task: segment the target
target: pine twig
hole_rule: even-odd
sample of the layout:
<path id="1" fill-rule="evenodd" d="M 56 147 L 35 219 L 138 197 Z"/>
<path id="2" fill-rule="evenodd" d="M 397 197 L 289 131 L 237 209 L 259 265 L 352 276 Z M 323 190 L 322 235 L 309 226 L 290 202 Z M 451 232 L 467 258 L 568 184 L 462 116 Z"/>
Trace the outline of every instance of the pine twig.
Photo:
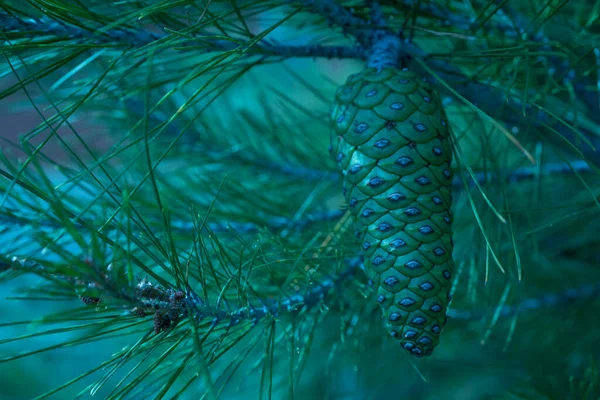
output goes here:
<path id="1" fill-rule="evenodd" d="M 123 28 L 107 30 L 100 32 L 96 30 L 88 30 L 44 17 L 40 18 L 21 17 L 0 11 L 0 31 L 6 35 L 12 32 L 17 32 L 22 35 L 26 33 L 33 39 L 37 37 L 42 33 L 47 36 L 51 35 L 63 40 L 72 40 L 109 46 L 121 46 L 137 48 L 149 45 L 156 41 L 164 40 L 172 36 L 168 34 L 155 34 L 142 29 L 127 29 Z M 328 59 L 339 58 L 362 59 L 366 58 L 366 51 L 361 47 L 306 45 L 290 46 L 278 45 L 275 41 L 265 39 L 246 51 L 251 54 L 271 55 L 286 58 L 324 58 Z M 230 51 L 238 48 L 239 44 L 228 40 L 212 39 L 208 36 L 197 40 L 187 39 L 182 43 L 177 44 L 178 51 Z"/>
<path id="2" fill-rule="evenodd" d="M 285 217 L 273 217 L 269 218 L 262 224 L 247 222 L 225 221 L 207 222 L 204 229 L 215 233 L 233 231 L 239 234 L 247 234 L 259 232 L 263 228 L 273 231 L 278 231 L 285 228 L 293 230 L 298 229 L 304 229 L 315 223 L 339 219 L 343 214 L 344 210 L 330 210 L 324 212 L 304 214 L 302 218 L 298 220 Z M 65 227 L 57 221 L 47 220 L 33 220 L 15 215 L 0 212 L 0 223 L 17 226 L 34 225 L 41 228 L 53 228 L 57 229 Z M 174 220 L 171 224 L 170 228 L 175 231 L 182 233 L 187 233 L 195 231 L 194 223 L 190 221 L 178 220 Z M 76 228 L 82 229 L 87 228 L 80 224 L 75 224 Z M 104 230 L 109 231 L 111 227 L 107 226 Z"/>
<path id="3" fill-rule="evenodd" d="M 452 13 L 449 9 L 432 2 L 424 2 L 417 0 L 399 0 L 401 4 L 407 7 L 413 7 L 419 5 L 421 13 L 428 14 L 446 26 L 456 27 L 460 31 L 471 31 L 473 27 L 473 19 Z M 574 93 L 581 98 L 593 109 L 593 102 L 597 99 L 592 99 L 591 91 L 586 89 L 586 84 L 579 82 L 572 82 L 576 75 L 573 67 L 568 61 L 557 56 L 543 55 L 548 61 L 550 73 L 567 86 L 573 86 Z M 519 38 L 531 24 L 528 18 L 514 10 L 510 5 L 505 4 L 496 13 L 499 17 L 512 20 L 510 22 L 498 21 L 479 27 L 488 30 L 495 30 L 500 31 L 504 37 Z M 480 83 L 469 82 L 468 86 L 474 86 L 466 89 L 471 95 L 470 100 L 484 108 L 488 99 L 490 104 L 484 110 L 489 113 L 503 103 L 495 98 L 502 99 L 504 95 L 502 89 L 490 95 L 493 97 L 483 95 L 491 89 Z M 458 70 L 449 66 L 443 61 L 429 58 L 427 62 L 445 78 L 450 81 L 455 81 L 457 77 L 463 75 Z M 535 34 L 528 35 L 528 41 L 541 45 L 540 50 L 551 52 L 550 38 L 539 29 Z M 412 57 L 427 58 L 427 54 L 411 44 L 405 43 L 403 50 Z M 548 116 L 542 113 L 533 119 L 537 126 L 538 119 L 542 119 L 544 123 L 548 123 Z M 521 118 L 511 117 L 509 123 L 518 126 L 522 122 Z M 558 128 L 561 134 L 568 134 L 570 130 Z M 482 94 L 478 95 L 480 89 Z"/>
<path id="4" fill-rule="evenodd" d="M 566 306 L 574 302 L 591 298 L 597 298 L 600 294 L 600 283 L 592 283 L 573 288 L 566 289 L 565 291 L 555 294 L 549 294 L 539 297 L 528 298 L 513 305 L 505 305 L 498 311 L 496 307 L 489 307 L 481 309 L 470 310 L 450 309 L 447 316 L 452 319 L 469 321 L 480 320 L 491 313 L 498 312 L 500 317 L 508 317 L 523 312 L 534 311 L 546 308 Z"/>
<path id="5" fill-rule="evenodd" d="M 307 228 L 315 223 L 338 220 L 344 214 L 344 210 L 331 210 L 323 212 L 304 214 L 302 218 L 298 220 L 285 217 L 275 217 L 267 218 L 263 225 L 250 222 L 224 221 L 207 222 L 207 229 L 215 233 L 233 231 L 240 235 L 255 233 L 264 228 L 276 232 L 286 228 L 299 230 Z M 584 173 L 593 171 L 587 163 L 581 160 L 576 160 L 569 163 L 549 163 L 543 164 L 539 172 L 541 176 L 552 176 L 560 174 Z M 43 228 L 62 228 L 63 226 L 57 222 L 50 220 L 32 220 L 17 215 L 0 212 L 0 223 L 17 226 L 34 225 Z M 503 177 L 509 183 L 519 182 L 536 177 L 538 172 L 536 167 L 522 167 Z M 476 181 L 479 185 L 489 182 L 499 181 L 500 177 L 495 173 L 475 172 L 474 177 L 466 176 L 467 183 L 474 186 Z M 195 231 L 194 222 L 175 219 L 171 224 L 171 229 L 181 233 L 187 233 Z M 453 185 L 457 191 L 465 188 L 461 179 L 461 177 L 454 177 Z M 299 174 L 296 176 L 307 178 L 301 171 L 294 171 L 292 166 L 289 173 Z M 331 173 L 331 179 L 340 180 L 339 175 Z M 79 224 L 75 224 L 76 228 L 84 228 Z M 318 176 L 314 178 L 322 180 L 323 176 Z M 319 171 L 325 175 L 329 172 Z"/>
<path id="6" fill-rule="evenodd" d="M 0 11 L 0 23 L 4 24 L 3 32 L 30 30 L 32 37 L 42 32 L 49 33 L 68 40 L 74 39 L 85 40 L 108 45 L 123 45 L 136 47 L 148 45 L 154 41 L 163 39 L 170 35 L 159 35 L 131 29 L 120 29 L 110 30 L 100 33 L 57 22 L 47 18 L 23 18 Z M 269 54 L 284 57 L 308 57 L 366 59 L 374 53 L 362 47 L 324 46 L 282 46 L 264 40 L 247 50 L 247 54 Z M 466 97 L 488 114 L 494 114 L 504 103 L 505 90 L 478 82 L 470 81 L 467 77 L 466 82 L 456 84 L 456 88 L 462 92 Z M 376 33 L 380 40 L 382 34 L 391 39 L 386 41 L 376 41 L 383 50 L 395 49 L 398 54 L 424 59 L 428 57 L 427 53 L 412 43 L 404 43 L 400 46 L 398 41 L 383 28 L 369 33 L 368 43 L 372 44 Z M 182 50 L 228 51 L 240 47 L 236 43 L 203 37 L 201 41 L 188 40 L 180 46 Z M 452 83 L 465 78 L 461 72 L 446 61 L 428 58 L 428 64 L 445 79 Z M 510 113 L 505 122 L 514 126 L 520 126 L 526 122 L 532 122 L 536 126 L 549 123 L 550 119 L 545 113 L 539 112 L 535 119 L 528 118 L 516 113 Z M 305 6 L 316 7 L 315 10 L 329 11 L 338 9 L 319 4 L 336 4 L 332 2 L 320 2 L 306 1 Z M 572 137 L 572 132 L 561 124 L 556 130 L 565 137 Z M 355 21 L 359 28 L 365 26 L 359 17 L 353 17 L 350 21 Z"/>
<path id="7" fill-rule="evenodd" d="M 256 46 L 263 54 L 267 54 L 271 53 L 283 58 L 311 58 L 342 59 L 363 59 L 367 57 L 366 50 L 361 47 L 337 46 L 323 46 L 319 45 L 307 46 L 292 46 L 260 43 Z"/>
<path id="8" fill-rule="evenodd" d="M 182 290 L 161 288 L 144 279 L 133 289 L 117 289 L 107 284 L 106 274 L 103 282 L 87 282 L 68 276 L 49 274 L 47 268 L 36 262 L 15 257 L 8 260 L 0 260 L 0 273 L 11 269 L 23 272 L 34 273 L 44 277 L 62 280 L 68 283 L 99 287 L 106 291 L 107 295 L 126 301 L 133 308 L 127 313 L 143 318 L 150 310 L 160 310 L 155 313 L 155 333 L 166 330 L 173 324 L 186 317 L 189 311 L 193 310 L 197 323 L 209 318 L 213 325 L 227 321 L 231 326 L 249 320 L 255 323 L 267 316 L 281 317 L 286 314 L 312 309 L 321 304 L 337 289 L 364 267 L 362 257 L 356 257 L 348 260 L 346 266 L 341 272 L 324 277 L 319 281 L 314 283 L 305 294 L 296 293 L 280 301 L 274 300 L 259 300 L 249 307 L 243 307 L 232 309 L 222 309 L 205 303 L 189 288 Z M 471 310 L 449 308 L 448 317 L 455 320 L 470 321 L 479 320 L 493 312 L 498 312 L 500 317 L 507 317 L 523 312 L 529 312 L 547 308 L 565 306 L 574 302 L 597 297 L 600 293 L 600 282 L 567 289 L 561 293 L 529 298 L 512 305 L 504 305 L 499 311 L 494 306 Z M 101 299 L 80 296 L 83 302 L 91 306 L 99 303 Z"/>
<path id="9" fill-rule="evenodd" d="M 549 74 L 553 76 L 556 81 L 561 83 L 567 87 L 572 86 L 575 94 L 592 110 L 595 108 L 592 100 L 593 96 L 593 91 L 586 89 L 587 82 L 580 82 L 587 77 L 580 75 L 576 81 L 577 77 L 575 67 L 568 59 L 564 59 L 557 56 L 549 54 L 541 57 L 547 60 L 549 66 Z M 505 4 L 502 9 L 498 11 L 498 15 L 505 16 L 513 23 L 509 26 L 505 25 L 500 27 L 507 36 L 520 37 L 526 34 L 527 40 L 538 44 L 541 51 L 552 52 L 551 39 L 541 28 L 534 32 L 529 32 L 534 25 L 532 20 L 526 16 L 517 12 L 510 4 Z M 593 82 L 591 75 L 588 77 L 590 86 Z M 592 118 L 598 114 L 592 113 Z M 600 100 L 596 105 L 600 105 Z M 600 121 L 597 117 L 595 121 Z"/>
<path id="10" fill-rule="evenodd" d="M 0 260 L 0 271 L 14 270 L 23 273 L 33 273 L 46 279 L 68 283 L 76 287 L 94 288 L 100 291 L 103 295 L 124 301 L 130 307 L 134 307 L 128 313 L 141 317 L 145 317 L 146 313 L 155 310 L 157 315 L 161 316 L 159 329 L 155 329 L 156 334 L 170 326 L 170 322 L 176 322 L 184 311 L 183 300 L 186 296 L 182 291 L 173 289 L 165 289 L 155 285 L 144 279 L 134 288 L 119 285 L 112 280 L 111 276 L 112 264 L 104 268 L 94 264 L 93 261 L 86 261 L 95 277 L 85 279 L 78 277 L 56 273 L 50 268 L 36 261 L 16 257 L 4 258 Z M 96 305 L 105 301 L 102 298 L 82 295 L 78 297 L 87 305 Z M 169 322 L 167 327 L 167 317 Z"/>
<path id="11" fill-rule="evenodd" d="M 362 266 L 362 261 L 359 257 L 348 261 L 347 265 L 341 272 L 327 276 L 312 285 L 305 294 L 297 293 L 280 301 L 262 299 L 254 302 L 252 306 L 226 310 L 207 304 L 189 287 L 184 290 L 176 289 L 165 289 L 144 279 L 134 288 L 118 288 L 111 284 L 109 274 L 101 272 L 97 275 L 102 279 L 93 281 L 85 281 L 81 279 L 59 274 L 53 274 L 51 269 L 35 261 L 13 257 L 9 259 L 0 259 L 0 272 L 11 270 L 27 273 L 33 273 L 43 277 L 66 282 L 70 284 L 97 288 L 103 291 L 106 295 L 125 301 L 132 308 L 127 313 L 140 317 L 145 317 L 149 312 L 156 310 L 154 315 L 155 333 L 167 330 L 171 326 L 187 316 L 192 309 L 197 322 L 211 318 L 213 325 L 227 320 L 231 326 L 249 319 L 255 323 L 268 315 L 277 317 L 285 314 L 297 312 L 303 309 L 311 309 L 320 304 L 330 295 L 333 289 L 337 288 L 353 276 Z M 79 296 L 85 304 L 94 305 L 100 303 L 103 299 L 84 296 Z"/>
<path id="12" fill-rule="evenodd" d="M 24 258 L 12 257 L 3 257 L 0 257 L 0 271 L 14 270 L 19 272 L 32 273 L 50 279 L 65 282 L 75 286 L 98 289 L 116 298 L 130 302 L 134 302 L 137 300 L 131 294 L 121 288 L 116 288 L 110 277 L 110 273 L 112 269 L 111 264 L 102 270 L 91 261 L 86 260 L 86 264 L 90 267 L 90 271 L 94 273 L 100 279 L 94 280 L 85 280 L 79 277 L 54 273 L 52 269 L 36 261 Z M 100 299 L 83 296 L 82 300 L 87 304 L 96 304 L 100 302 Z"/>
<path id="13" fill-rule="evenodd" d="M 252 320 L 255 324 L 261 319 L 269 315 L 276 317 L 305 310 L 312 309 L 327 299 L 331 294 L 334 289 L 338 288 L 345 282 L 351 278 L 363 267 L 362 258 L 356 257 L 348 261 L 346 266 L 341 272 L 327 276 L 311 285 L 310 290 L 303 294 L 297 293 L 279 302 L 275 300 L 261 300 L 262 306 L 243 307 L 229 311 L 225 310 L 220 310 L 206 306 L 196 307 L 197 301 L 194 304 L 198 321 L 209 318 L 215 323 L 227 320 L 233 325 L 245 320 Z"/>
<path id="14" fill-rule="evenodd" d="M 0 12 L 0 32 L 6 34 L 12 32 L 29 32 L 32 38 L 41 33 L 67 40 L 89 40 L 97 44 L 101 44 L 116 43 L 129 46 L 137 47 L 141 47 L 161 38 L 160 36 L 144 30 L 138 29 L 123 29 L 125 28 L 106 30 L 100 33 L 94 29 L 85 29 L 81 27 L 75 26 L 45 17 L 40 18 L 28 17 L 23 17 L 5 12 Z"/>

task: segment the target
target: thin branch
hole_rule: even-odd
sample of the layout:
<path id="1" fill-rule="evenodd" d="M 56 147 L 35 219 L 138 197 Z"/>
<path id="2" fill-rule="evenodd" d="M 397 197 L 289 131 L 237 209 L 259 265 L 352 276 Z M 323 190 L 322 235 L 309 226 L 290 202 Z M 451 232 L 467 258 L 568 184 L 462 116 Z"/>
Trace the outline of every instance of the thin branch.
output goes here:
<path id="1" fill-rule="evenodd" d="M 6 34 L 11 32 L 28 33 L 33 38 L 41 34 L 49 36 L 53 36 L 67 40 L 79 40 L 86 39 L 98 44 L 105 44 L 109 43 L 126 45 L 136 47 L 141 47 L 161 38 L 161 36 L 141 29 L 124 29 L 124 28 L 108 30 L 100 32 L 92 28 L 88 30 L 52 19 L 45 17 L 40 18 L 24 17 L 4 12 L 0 12 L 0 31 Z"/>
<path id="2" fill-rule="evenodd" d="M 564 307 L 574 302 L 592 298 L 597 298 L 600 294 L 600 283 L 593 283 L 567 289 L 562 292 L 555 294 L 549 294 L 539 297 L 534 297 L 525 299 L 513 305 L 505 305 L 501 307 L 499 311 L 493 306 L 481 309 L 470 310 L 450 309 L 447 316 L 452 319 L 470 321 L 479 320 L 498 311 L 500 317 L 508 317 L 519 313 L 538 310 L 545 308 L 558 307 Z"/>
<path id="3" fill-rule="evenodd" d="M 99 279 L 86 279 L 69 275 L 58 274 L 53 272 L 53 268 L 41 264 L 36 261 L 32 260 L 15 257 L 0 257 L 0 258 L 0 271 L 14 270 L 19 272 L 30 273 L 52 280 L 65 282 L 77 287 L 95 288 L 116 298 L 132 303 L 138 300 L 129 291 L 124 288 L 117 288 L 110 278 L 110 273 L 113 266 L 109 265 L 103 270 L 91 261 L 85 261 L 89 267 L 89 271 Z M 97 304 L 100 300 L 89 301 L 90 297 L 84 297 L 83 301 L 87 304 Z"/>
<path id="4" fill-rule="evenodd" d="M 227 221 L 207 223 L 207 225 L 211 231 L 216 232 L 234 231 L 238 234 L 245 234 L 258 232 L 263 227 L 274 231 L 278 231 L 286 228 L 291 230 L 300 229 L 304 229 L 315 223 L 320 222 L 338 220 L 344 214 L 345 210 L 332 210 L 319 213 L 309 214 L 305 214 L 301 220 L 295 220 L 284 217 L 279 217 L 269 218 L 264 225 L 253 223 L 225 222 Z M 192 222 L 182 221 L 177 221 L 172 224 L 173 229 L 183 232 L 191 232 L 195 229 Z"/>
<path id="5" fill-rule="evenodd" d="M 532 26 L 531 21 L 525 16 L 514 10 L 510 5 L 505 4 L 495 13 L 498 17 L 492 23 L 479 27 L 488 30 L 499 30 L 504 37 L 519 38 Z M 402 0 L 398 2 L 407 7 L 412 7 L 419 5 L 421 14 L 427 14 L 446 26 L 451 26 L 461 31 L 470 31 L 474 28 L 472 19 L 452 12 L 447 8 L 439 5 L 434 2 L 423 2 L 419 0 Z M 550 73 L 567 86 L 572 86 L 575 93 L 581 98 L 593 109 L 595 99 L 592 91 L 586 89 L 586 84 L 579 82 L 572 82 L 576 72 L 568 60 L 552 55 L 539 56 L 545 58 L 548 62 Z M 423 58 L 428 58 L 428 63 L 450 82 L 465 78 L 459 70 L 451 67 L 443 61 L 432 59 L 424 52 L 412 44 L 405 43 L 402 50 L 412 57 Z M 488 113 L 498 108 L 502 103 L 504 95 L 504 90 L 496 90 L 490 97 L 482 94 L 478 94 L 480 89 L 484 93 L 489 90 L 482 84 L 471 81 L 472 90 L 467 89 L 470 93 L 470 100 L 481 105 Z M 551 40 L 542 30 L 538 31 L 527 36 L 527 41 L 541 45 L 540 50 L 552 51 Z M 523 122 L 523 118 L 511 117 L 508 122 L 514 125 L 518 125 Z M 561 134 L 569 134 L 569 129 L 559 129 Z M 540 126 L 537 116 L 533 119 L 536 126 Z M 541 115 L 547 124 L 547 115 Z M 531 93 L 529 98 L 534 98 L 535 93 Z M 488 108 L 486 103 L 490 103 Z"/>
<path id="6" fill-rule="evenodd" d="M 306 214 L 301 219 L 297 220 L 285 217 L 273 217 L 269 218 L 262 224 L 231 221 L 206 222 L 206 226 L 203 230 L 211 231 L 216 233 L 232 231 L 238 234 L 246 234 L 255 233 L 259 231 L 263 228 L 274 231 L 278 231 L 286 228 L 291 230 L 300 229 L 304 229 L 317 222 L 331 221 L 339 219 L 343 214 L 344 210 L 332 210 L 318 213 Z M 18 226 L 33 226 L 41 228 L 53 228 L 57 229 L 65 227 L 59 221 L 30 219 L 12 214 L 8 214 L 4 211 L 0 213 L 0 223 Z M 183 233 L 187 233 L 195 231 L 194 223 L 190 221 L 176 220 L 171 223 L 170 229 Z M 81 229 L 87 228 L 80 224 L 75 224 L 75 227 Z M 112 227 L 109 226 L 104 229 L 107 231 Z"/>
<path id="7" fill-rule="evenodd" d="M 534 32 L 529 32 L 533 26 L 532 21 L 526 16 L 518 12 L 509 4 L 505 4 L 496 12 L 497 18 L 491 23 L 478 27 L 479 29 L 500 31 L 503 37 L 518 39 L 527 33 L 527 40 L 531 43 L 538 43 L 540 51 L 552 52 L 551 39 L 541 28 Z M 448 8 L 440 6 L 434 2 L 422 2 L 419 0 L 400 0 L 399 2 L 408 7 L 412 7 L 419 3 L 421 13 L 430 15 L 445 26 L 451 26 L 462 32 L 468 32 L 473 30 L 474 27 L 472 18 L 462 16 L 452 12 Z M 573 80 L 575 71 L 569 61 L 560 57 L 551 55 L 545 55 L 540 57 L 547 59 L 550 73 L 561 81 L 566 84 Z M 592 92 L 585 89 L 585 85 L 575 83 L 574 88 L 575 92 L 585 98 L 585 94 Z"/>
<path id="8" fill-rule="evenodd" d="M 81 279 L 52 273 L 52 269 L 34 261 L 13 257 L 9 259 L 0 259 L 0 271 L 14 270 L 27 273 L 34 273 L 47 279 L 60 280 L 75 285 L 83 285 L 100 289 L 108 296 L 125 301 L 129 307 L 134 307 L 128 313 L 142 317 L 152 310 L 157 310 L 155 314 L 155 333 L 168 329 L 171 325 L 187 316 L 192 309 L 198 322 L 209 318 L 214 324 L 226 321 L 233 325 L 245 320 L 251 320 L 255 323 L 268 315 L 279 316 L 290 313 L 298 312 L 304 309 L 311 309 L 320 304 L 337 288 L 353 276 L 362 266 L 362 261 L 359 257 L 348 261 L 346 266 L 341 272 L 327 276 L 311 285 L 309 290 L 305 294 L 297 293 L 280 301 L 274 300 L 258 300 L 249 307 L 226 310 L 207 304 L 189 287 L 184 290 L 175 289 L 165 289 L 144 279 L 134 288 L 123 287 L 119 288 L 111 284 L 109 273 L 100 271 L 98 267 L 92 266 L 99 279 L 91 281 L 85 281 Z M 101 303 L 101 299 L 81 296 L 82 301 L 88 305 Z"/>
<path id="9" fill-rule="evenodd" d="M 266 316 L 270 315 L 277 317 L 290 313 L 295 313 L 303 310 L 312 309 L 316 306 L 321 304 L 333 293 L 334 289 L 339 289 L 342 284 L 354 276 L 360 269 L 364 268 L 362 258 L 356 257 L 348 261 L 346 266 L 341 272 L 331 275 L 325 277 L 318 282 L 314 282 L 311 287 L 305 294 L 297 293 L 279 302 L 275 300 L 266 301 L 261 299 L 262 306 L 258 306 L 244 307 L 230 311 L 224 310 L 218 310 L 213 307 L 203 305 L 200 307 L 196 308 L 198 320 L 209 318 L 214 324 L 228 319 L 232 325 L 245 320 L 251 320 L 255 323 Z M 198 302 L 194 302 L 194 306 L 198 304 Z"/>
<path id="10" fill-rule="evenodd" d="M 27 18 L 0 12 L 0 31 L 6 34 L 16 32 L 22 35 L 26 34 L 33 39 L 39 38 L 41 34 L 52 36 L 65 40 L 85 41 L 108 46 L 144 47 L 157 41 L 169 38 L 181 39 L 179 36 L 167 34 L 155 34 L 139 29 L 126 29 L 122 28 L 103 31 L 89 30 L 56 21 L 46 17 L 40 18 Z M 245 50 L 250 54 L 271 55 L 286 58 L 300 57 L 305 58 L 323 58 L 330 59 L 337 58 L 364 59 L 368 56 L 366 51 L 363 47 L 309 45 L 287 46 L 278 45 L 275 41 L 264 40 Z M 239 44 L 232 41 L 203 37 L 196 40 L 188 39 L 176 43 L 178 51 L 231 51 L 240 48 Z"/>
<path id="11" fill-rule="evenodd" d="M 85 39 L 113 45 L 143 46 L 170 36 L 152 34 L 142 31 L 119 29 L 99 33 L 56 22 L 47 18 L 22 18 L 6 13 L 0 13 L 0 23 L 5 24 L 5 31 L 20 30 L 31 30 L 32 37 L 39 36 L 40 32 L 55 34 L 66 39 Z M 447 60 L 432 59 L 426 52 L 412 43 L 403 43 L 400 47 L 397 40 L 380 41 L 384 48 L 393 48 L 399 55 L 406 55 L 416 58 L 427 59 L 428 64 L 442 77 L 449 82 L 456 82 L 455 87 L 467 98 L 489 115 L 494 114 L 504 105 L 505 89 L 470 80 L 457 68 L 449 64 Z M 327 46 L 281 46 L 269 41 L 263 41 L 246 50 L 248 54 L 269 54 L 284 57 L 299 57 L 350 58 L 365 59 L 377 52 L 361 47 Z M 231 41 L 213 40 L 204 36 L 201 40 L 188 40 L 177 45 L 182 49 L 213 51 L 219 50 L 224 51 L 239 49 L 239 45 Z M 538 128 L 551 122 L 547 114 L 541 112 L 534 118 L 526 117 L 521 114 L 512 112 L 507 114 L 505 123 L 515 126 L 531 123 Z M 556 129 L 563 137 L 574 138 L 570 129 L 561 124 Z M 330 10 L 329 6 L 320 6 L 321 2 L 308 1 L 305 5 L 315 7 L 319 10 Z M 374 33 L 385 33 L 385 30 L 377 29 Z M 527 105 L 527 109 L 531 110 L 531 106 Z M 358 22 L 360 28 L 363 22 Z M 375 40 L 372 36 L 369 40 Z M 433 80 L 434 84 L 440 85 Z"/>
<path id="12" fill-rule="evenodd" d="M 275 217 L 267 218 L 263 224 L 248 222 L 224 221 L 206 223 L 208 230 L 216 233 L 233 231 L 239 234 L 248 234 L 255 233 L 264 228 L 273 231 L 279 231 L 283 229 L 299 230 L 307 228 L 315 223 L 338 220 L 344 214 L 344 210 L 331 210 L 323 212 L 304 214 L 302 218 L 298 220 L 285 217 Z M 578 160 L 568 163 L 547 163 L 542 165 L 539 171 L 540 176 L 551 176 L 562 174 L 584 173 L 593 171 L 585 161 Z M 18 226 L 34 226 L 42 228 L 64 228 L 58 221 L 31 219 L 2 211 L 0 215 L 0 223 Z M 538 173 L 537 167 L 521 167 L 502 177 L 506 182 L 511 183 L 519 182 L 536 177 Z M 171 222 L 171 229 L 183 233 L 189 233 L 195 230 L 193 221 L 175 220 Z M 491 172 L 476 172 L 474 176 L 477 183 L 494 182 L 499 180 L 498 174 Z M 454 190 L 463 190 L 464 186 L 461 178 L 457 176 L 453 182 Z M 321 171 L 324 174 L 331 174 L 331 179 L 340 180 L 340 175 Z M 475 186 L 472 176 L 466 176 L 467 181 L 470 185 Z M 84 227 L 76 224 L 79 229 Z M 323 175 L 315 178 L 321 179 Z M 294 172 L 292 166 L 290 171 Z"/>
<path id="13" fill-rule="evenodd" d="M 34 273 L 46 278 L 61 279 L 70 283 L 91 285 L 105 290 L 107 295 L 126 301 L 132 308 L 130 314 L 144 317 L 147 311 L 159 309 L 155 315 L 155 329 L 157 333 L 170 327 L 172 322 L 176 322 L 186 317 L 189 310 L 193 311 L 198 322 L 209 318 L 213 324 L 225 322 L 234 325 L 244 321 L 251 321 L 255 323 L 267 316 L 280 317 L 284 315 L 311 309 L 322 304 L 338 289 L 364 267 L 361 256 L 349 259 L 341 272 L 326 276 L 311 285 L 311 289 L 303 294 L 297 293 L 282 300 L 259 300 L 249 307 L 243 307 L 235 309 L 222 309 L 206 303 L 190 288 L 183 290 L 161 288 L 144 279 L 134 288 L 116 288 L 105 275 L 98 274 L 105 277 L 102 281 L 84 282 L 74 277 L 48 274 L 48 268 L 36 262 L 13 257 L 9 260 L 0 260 L 0 273 L 11 269 L 23 272 Z M 557 294 L 549 294 L 539 297 L 528 298 L 512 305 L 504 305 L 500 310 L 492 306 L 473 310 L 455 309 L 449 308 L 448 315 L 449 319 L 468 321 L 480 320 L 491 313 L 497 313 L 501 317 L 508 317 L 518 313 L 536 311 L 544 308 L 563 307 L 575 302 L 598 297 L 600 293 L 600 282 L 567 289 Z M 101 300 L 81 297 L 86 304 L 97 304 Z M 156 325 L 156 315 L 160 316 L 158 329 Z"/>
<path id="14" fill-rule="evenodd" d="M 285 58 L 306 58 L 347 59 L 366 59 L 367 55 L 367 51 L 361 47 L 335 46 L 323 46 L 319 45 L 309 46 L 288 46 L 264 44 L 259 43 L 257 46 L 262 52 L 262 54 L 269 54 L 269 53 Z"/>

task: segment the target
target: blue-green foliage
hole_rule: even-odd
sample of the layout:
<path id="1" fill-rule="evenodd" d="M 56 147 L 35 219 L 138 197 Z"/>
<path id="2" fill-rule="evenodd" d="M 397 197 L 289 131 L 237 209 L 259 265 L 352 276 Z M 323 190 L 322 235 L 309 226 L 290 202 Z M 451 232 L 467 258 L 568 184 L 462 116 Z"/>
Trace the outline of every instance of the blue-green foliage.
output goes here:
<path id="1" fill-rule="evenodd" d="M 599 260 L 599 187 L 598 172 L 600 34 L 598 1 L 307 1 L 139 1 L 0 0 L 0 116 L 3 120 L 0 171 L 0 399 L 106 399 L 323 399 L 478 399 L 486 397 L 524 399 L 597 399 Z M 381 34 L 401 34 L 403 60 L 434 84 L 448 117 L 453 141 L 454 277 L 448 323 L 432 358 L 414 361 L 383 329 L 342 192 L 342 179 L 329 152 L 329 118 L 336 89 L 363 66 Z"/>

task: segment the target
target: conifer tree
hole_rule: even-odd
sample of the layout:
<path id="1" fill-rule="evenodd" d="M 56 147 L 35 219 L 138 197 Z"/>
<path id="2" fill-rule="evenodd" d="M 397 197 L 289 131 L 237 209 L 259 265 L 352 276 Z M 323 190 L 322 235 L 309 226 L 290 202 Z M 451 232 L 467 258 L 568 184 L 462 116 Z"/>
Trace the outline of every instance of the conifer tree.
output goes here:
<path id="1" fill-rule="evenodd" d="M 599 399 L 600 287 L 600 179 L 600 1 L 556 0 L 151 0 L 110 2 L 99 0 L 0 0 L 0 111 L 6 126 L 26 114 L 26 127 L 8 128 L 1 147 L 0 174 L 0 316 L 0 399 Z"/>

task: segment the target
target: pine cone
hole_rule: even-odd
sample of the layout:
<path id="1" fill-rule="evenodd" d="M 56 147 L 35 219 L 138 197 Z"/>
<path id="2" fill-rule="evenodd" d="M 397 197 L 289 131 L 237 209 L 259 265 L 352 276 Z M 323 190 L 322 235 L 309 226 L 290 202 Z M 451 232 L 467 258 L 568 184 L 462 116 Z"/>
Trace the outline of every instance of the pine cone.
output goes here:
<path id="1" fill-rule="evenodd" d="M 345 198 L 353 214 L 358 237 L 365 253 L 365 266 L 377 290 L 377 301 L 381 307 L 386 326 L 390 334 L 399 340 L 404 348 L 417 357 L 430 355 L 439 343 L 439 335 L 446 322 L 446 313 L 450 298 L 451 279 L 454 267 L 452 256 L 451 171 L 452 149 L 445 114 L 439 98 L 426 79 L 419 79 L 414 72 L 387 67 L 380 70 L 369 68 L 351 76 L 336 93 L 335 107 L 331 115 L 331 150 L 343 173 Z"/>

